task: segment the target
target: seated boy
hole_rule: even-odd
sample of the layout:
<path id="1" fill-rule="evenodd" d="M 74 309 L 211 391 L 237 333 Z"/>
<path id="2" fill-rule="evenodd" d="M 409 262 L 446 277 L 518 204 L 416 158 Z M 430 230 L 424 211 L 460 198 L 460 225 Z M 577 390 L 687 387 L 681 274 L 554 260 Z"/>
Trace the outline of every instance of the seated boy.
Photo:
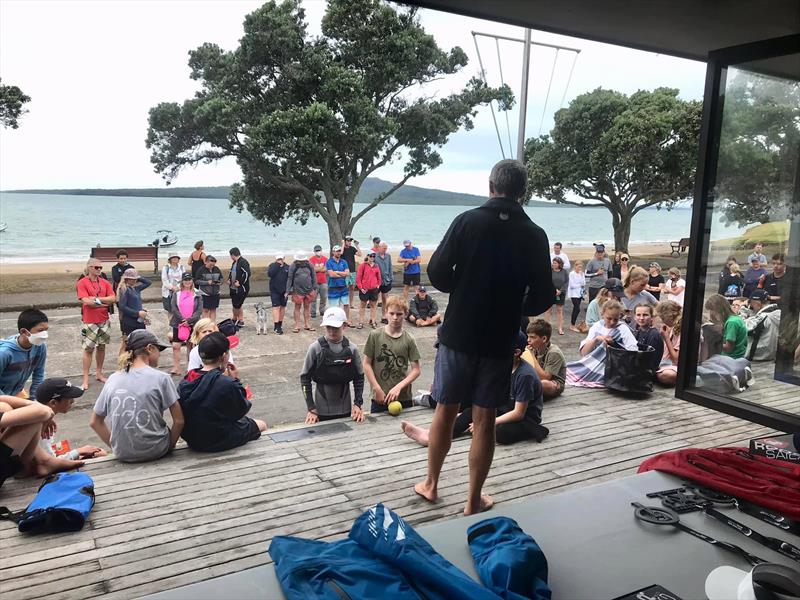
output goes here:
<path id="1" fill-rule="evenodd" d="M 55 458 L 44 452 L 38 445 L 43 433 L 51 432 L 54 427 L 52 420 L 54 416 L 52 409 L 34 401 L 6 395 L 0 395 L 0 486 L 9 477 L 16 476 L 35 475 L 43 478 L 53 473 L 69 470 L 83 466 L 82 461 Z"/>
<path id="2" fill-rule="evenodd" d="M 76 398 L 81 397 L 85 391 L 81 387 L 73 386 L 65 378 L 47 378 L 39 386 L 36 393 L 36 401 L 48 407 L 53 411 L 54 415 L 65 414 L 70 410 Z M 106 451 L 96 446 L 87 445 L 70 451 L 60 457 L 72 460 L 95 458 L 108 455 Z M 55 424 L 53 420 L 53 428 L 43 430 L 43 436 L 39 443 L 42 450 L 55 458 L 54 442 Z"/>
<path id="3" fill-rule="evenodd" d="M 403 322 L 407 309 L 406 302 L 401 297 L 389 296 L 384 307 L 384 314 L 388 321 L 387 325 L 371 332 L 365 344 L 363 364 L 364 373 L 372 388 L 373 398 L 371 405 L 371 412 L 386 412 L 388 403 L 397 400 L 405 407 L 412 406 L 411 385 L 420 375 L 420 354 L 414 338 L 403 329 Z"/>
<path id="4" fill-rule="evenodd" d="M 542 384 L 532 366 L 520 358 L 528 343 L 526 335 L 519 331 L 513 352 L 512 371 L 510 386 L 510 396 L 507 404 L 498 408 L 495 424 L 496 440 L 498 444 L 512 444 L 522 440 L 531 439 L 541 442 L 548 436 L 549 430 L 541 424 L 543 401 Z M 428 446 L 429 430 L 414 425 L 406 421 L 401 421 L 401 428 L 407 436 L 424 446 Z M 456 419 L 453 431 L 453 438 L 457 437 L 468 431 L 472 433 L 472 416 L 470 407 L 465 407 Z"/>
<path id="5" fill-rule="evenodd" d="M 309 424 L 336 418 L 350 417 L 357 422 L 362 422 L 364 418 L 362 409 L 363 401 L 364 375 L 362 361 L 357 348 L 350 345 L 349 341 L 343 334 L 343 328 L 346 322 L 345 310 L 337 306 L 326 309 L 321 323 L 327 333 L 309 346 L 300 377 L 301 386 L 308 410 L 305 422 Z M 353 386 L 353 397 L 351 406 L 350 382 Z M 312 382 L 318 383 L 314 391 Z"/>
<path id="6" fill-rule="evenodd" d="M 415 295 L 410 299 L 408 321 L 419 327 L 425 327 L 440 323 L 443 317 L 438 312 L 438 304 L 427 292 L 425 286 L 419 286 Z"/>
<path id="7" fill-rule="evenodd" d="M 533 367 L 541 381 L 544 397 L 548 399 L 556 397 L 564 391 L 566 376 L 566 360 L 564 354 L 558 346 L 551 342 L 552 327 L 549 322 L 541 318 L 537 318 L 530 322 L 527 327 L 528 348 L 521 357 Z"/>
<path id="8" fill-rule="evenodd" d="M 18 317 L 17 324 L 18 334 L 5 339 L 0 340 L 0 394 L 36 398 L 36 389 L 44 378 L 47 349 L 46 343 L 49 325 L 47 316 L 40 310 L 31 308 L 23 310 Z M 28 395 L 23 394 L 24 384 L 31 378 L 30 390 Z"/>
<path id="9" fill-rule="evenodd" d="M 179 398 L 185 421 L 181 436 L 192 450 L 208 452 L 224 451 L 243 445 L 250 441 L 258 439 L 268 426 L 263 420 L 246 417 L 252 406 L 245 389 L 239 380 L 237 368 L 229 362 L 230 342 L 222 332 L 213 332 L 204 337 L 197 346 L 204 366 L 189 372 L 178 388 Z M 223 374 L 225 368 L 229 369 L 230 376 Z"/>

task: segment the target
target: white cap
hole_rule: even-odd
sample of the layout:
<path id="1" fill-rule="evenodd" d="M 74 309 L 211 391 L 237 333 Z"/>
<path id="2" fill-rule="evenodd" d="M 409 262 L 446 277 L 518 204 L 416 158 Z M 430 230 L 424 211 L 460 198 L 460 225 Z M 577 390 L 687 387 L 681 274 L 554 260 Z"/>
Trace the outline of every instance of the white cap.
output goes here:
<path id="1" fill-rule="evenodd" d="M 339 328 L 346 322 L 346 315 L 343 309 L 339 307 L 330 307 L 325 311 L 321 325 L 324 326 L 329 326 Z"/>
<path id="2" fill-rule="evenodd" d="M 274 255 L 276 260 L 280 259 L 284 259 L 285 257 L 283 253 L 278 253 Z"/>
<path id="3" fill-rule="evenodd" d="M 778 600 L 792 600 L 800 597 L 800 571 L 782 564 L 766 563 L 755 566 L 748 572 L 729 566 L 722 566 L 715 569 L 708 575 L 705 584 L 705 592 L 708 600 L 753 600 L 764 595 L 756 592 L 756 588 L 763 592 L 765 586 L 771 593 L 768 597 Z"/>
<path id="4" fill-rule="evenodd" d="M 297 253 L 294 257 L 295 260 L 298 261 L 303 261 L 308 260 L 308 256 L 303 253 Z"/>

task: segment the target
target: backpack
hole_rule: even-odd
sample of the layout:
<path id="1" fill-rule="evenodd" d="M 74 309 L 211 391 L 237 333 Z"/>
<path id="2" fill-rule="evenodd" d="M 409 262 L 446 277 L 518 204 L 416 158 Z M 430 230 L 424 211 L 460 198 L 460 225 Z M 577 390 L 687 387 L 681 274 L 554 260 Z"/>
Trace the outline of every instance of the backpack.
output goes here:
<path id="1" fill-rule="evenodd" d="M 227 337 L 233 336 L 237 333 L 239 328 L 237 324 L 231 319 L 227 318 L 217 324 L 218 329 L 221 333 Z"/>
<path id="2" fill-rule="evenodd" d="M 0 507 L 0 519 L 14 521 L 21 533 L 54 533 L 78 531 L 82 528 L 95 502 L 94 483 L 90 475 L 80 472 L 60 473 L 49 476 L 41 485 L 35 497 L 25 510 L 15 513 L 4 507 Z"/>
<path id="3" fill-rule="evenodd" d="M 345 384 L 349 383 L 355 379 L 357 374 L 354 356 L 347 338 L 342 338 L 342 352 L 335 354 L 330 350 L 330 345 L 323 335 L 317 340 L 322 349 L 322 354 L 312 376 L 312 380 L 320 384 Z"/>

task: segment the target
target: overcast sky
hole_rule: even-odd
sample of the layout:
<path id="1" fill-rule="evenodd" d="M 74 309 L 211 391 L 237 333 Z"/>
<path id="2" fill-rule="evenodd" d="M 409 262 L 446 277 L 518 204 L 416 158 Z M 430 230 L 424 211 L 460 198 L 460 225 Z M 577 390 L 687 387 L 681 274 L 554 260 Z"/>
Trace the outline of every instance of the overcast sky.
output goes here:
<path id="1" fill-rule="evenodd" d="M 0 76 L 4 85 L 19 85 L 32 99 L 18 130 L 0 130 L 0 189 L 120 187 L 163 187 L 161 176 L 153 172 L 145 142 L 148 110 L 161 101 L 181 102 L 195 93 L 198 84 L 189 78 L 188 51 L 210 41 L 227 50 L 234 49 L 242 33 L 243 17 L 262 3 L 249 1 L 139 0 L 129 2 L 0 0 Z M 535 31 L 533 41 L 580 48 L 568 88 L 567 82 L 574 55 L 568 52 L 555 53 L 553 49 L 536 47 L 533 51 L 526 134 L 530 136 L 549 131 L 554 112 L 577 95 L 601 87 L 627 92 L 664 86 L 679 88 L 684 99 L 702 99 L 705 65 L 701 63 Z M 411 180 L 410 184 L 462 192 L 485 194 L 487 174 L 493 163 L 502 157 L 490 109 L 481 109 L 472 131 L 455 134 L 441 151 L 445 163 L 429 175 Z M 440 93 L 458 90 L 470 77 L 480 75 L 472 31 L 522 38 L 521 28 L 431 11 L 421 11 L 422 23 L 444 49 L 461 45 L 471 60 L 463 72 L 438 85 Z M 520 88 L 522 44 L 501 41 L 498 51 L 493 40 L 483 39 L 478 42 L 490 85 L 500 84 L 501 72 L 518 97 Z M 185 171 L 173 182 L 175 186 L 227 185 L 241 179 L 236 162 L 226 159 L 214 165 L 204 165 Z M 496 114 L 507 155 L 510 137 L 515 148 L 519 114 L 517 109 L 508 112 L 509 129 L 504 112 Z M 317 34 L 326 3 L 318 0 L 304 2 L 311 34 Z M 402 162 L 375 173 L 381 178 L 396 181 L 402 172 Z M 551 92 L 545 110 L 548 84 Z"/>

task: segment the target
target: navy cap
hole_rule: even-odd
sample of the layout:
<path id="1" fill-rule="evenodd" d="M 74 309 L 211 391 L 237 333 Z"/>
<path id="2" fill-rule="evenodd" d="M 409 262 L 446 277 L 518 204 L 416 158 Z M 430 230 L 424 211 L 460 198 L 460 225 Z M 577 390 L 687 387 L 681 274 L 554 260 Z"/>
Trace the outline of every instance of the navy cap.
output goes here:
<path id="1" fill-rule="evenodd" d="M 198 346 L 198 351 L 201 359 L 206 360 L 212 360 L 220 358 L 226 352 L 230 350 L 230 340 L 222 333 L 218 331 L 209 334 L 202 339 Z"/>
<path id="2" fill-rule="evenodd" d="M 766 290 L 759 288 L 755 288 L 751 293 L 749 299 L 764 302 L 769 300 L 769 295 Z"/>
<path id="3" fill-rule="evenodd" d="M 610 279 L 609 277 L 603 286 L 613 294 L 619 297 L 624 293 L 624 289 L 619 279 L 611 277 Z"/>
<path id="4" fill-rule="evenodd" d="M 72 386 L 68 380 L 64 378 L 47 378 L 38 386 L 36 394 L 36 400 L 44 404 L 52 400 L 77 398 L 83 395 L 84 391 L 81 387 L 76 386 Z"/>

